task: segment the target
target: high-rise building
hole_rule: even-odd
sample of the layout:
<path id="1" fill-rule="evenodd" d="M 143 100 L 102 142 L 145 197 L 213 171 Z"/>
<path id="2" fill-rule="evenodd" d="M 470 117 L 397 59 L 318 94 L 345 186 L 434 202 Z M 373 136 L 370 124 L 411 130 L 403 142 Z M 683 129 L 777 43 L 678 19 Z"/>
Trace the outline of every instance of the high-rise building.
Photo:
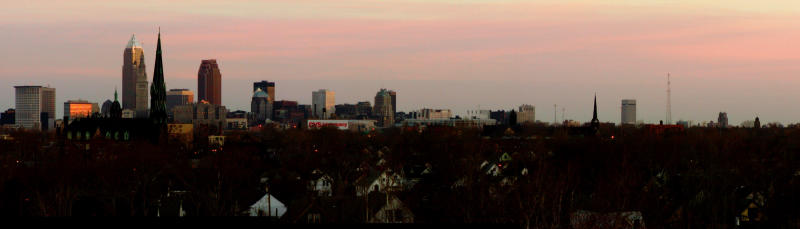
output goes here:
<path id="1" fill-rule="evenodd" d="M 335 112 L 335 92 L 330 90 L 324 89 L 320 89 L 320 90 L 312 92 L 312 117 L 324 119 L 330 118 Z"/>
<path id="2" fill-rule="evenodd" d="M 208 59 L 206 60 L 202 60 L 198 72 L 198 101 L 204 100 L 216 105 L 221 105 L 221 75 L 219 67 L 217 63 L 216 59 Z"/>
<path id="3" fill-rule="evenodd" d="M 257 125 L 258 124 L 264 124 L 267 119 L 272 119 L 273 108 L 273 104 L 270 100 L 268 94 L 259 88 L 257 88 L 252 97 L 251 104 L 251 111 L 253 114 L 253 119 L 254 117 L 253 123 Z"/>
<path id="4" fill-rule="evenodd" d="M 15 123 L 26 129 L 39 130 L 46 130 L 54 124 L 55 110 L 55 89 L 41 86 L 15 86 Z"/>
<path id="5" fill-rule="evenodd" d="M 718 116 L 718 124 L 717 122 L 718 127 L 723 128 L 727 128 L 728 124 L 728 117 L 726 112 L 720 112 Z"/>
<path id="6" fill-rule="evenodd" d="M 194 96 L 193 92 L 188 89 L 171 89 L 167 92 L 166 99 L 166 107 L 168 115 L 170 115 L 173 113 L 171 111 L 174 107 L 182 105 L 190 104 L 194 102 Z"/>
<path id="7" fill-rule="evenodd" d="M 393 112 L 398 112 L 396 104 L 396 92 L 392 90 L 389 90 L 388 92 L 391 98 L 391 104 Z"/>
<path id="8" fill-rule="evenodd" d="M 378 124 L 383 127 L 391 127 L 394 123 L 394 112 L 392 109 L 391 101 L 392 102 L 391 96 L 387 90 L 382 88 L 378 92 L 375 97 L 375 104 L 373 109 L 373 113 L 378 119 Z"/>
<path id="9" fill-rule="evenodd" d="M 621 101 L 621 120 L 620 124 L 636 124 L 636 100 L 632 99 L 624 99 L 622 100 Z"/>
<path id="10" fill-rule="evenodd" d="M 254 91 L 258 90 L 256 89 L 260 89 L 265 92 L 266 92 L 269 97 L 269 102 L 274 102 L 276 97 L 275 96 L 275 82 L 265 81 L 262 81 L 258 82 L 254 82 L 253 92 Z"/>
<path id="11" fill-rule="evenodd" d="M 150 106 L 150 118 L 154 124 L 163 126 L 167 124 L 168 116 L 166 110 L 166 88 L 163 70 L 162 55 L 160 33 L 160 29 L 159 29 L 157 45 L 155 66 L 154 67 L 153 81 L 150 88 L 151 97 Z"/>
<path id="12" fill-rule="evenodd" d="M 64 102 L 64 120 L 73 120 L 79 118 L 83 118 L 90 117 L 95 111 L 96 106 L 97 108 L 97 103 L 91 103 L 85 100 L 69 100 L 66 102 Z"/>
<path id="13" fill-rule="evenodd" d="M 41 104 L 42 110 L 42 114 L 40 114 L 41 124 L 42 130 L 48 130 L 54 127 L 56 116 L 56 110 L 55 106 L 56 100 L 56 93 L 55 88 L 45 87 L 41 87 L 42 98 Z"/>
<path id="14" fill-rule="evenodd" d="M 129 109 L 137 111 L 137 117 L 147 117 L 148 101 L 148 84 L 142 47 L 140 43 L 133 34 L 124 51 L 123 57 L 122 76 L 122 103 L 123 109 Z"/>
<path id="15" fill-rule="evenodd" d="M 517 123 L 521 124 L 524 123 L 531 123 L 535 122 L 535 107 L 532 105 L 526 104 L 522 104 L 524 105 L 519 106 L 517 114 Z"/>

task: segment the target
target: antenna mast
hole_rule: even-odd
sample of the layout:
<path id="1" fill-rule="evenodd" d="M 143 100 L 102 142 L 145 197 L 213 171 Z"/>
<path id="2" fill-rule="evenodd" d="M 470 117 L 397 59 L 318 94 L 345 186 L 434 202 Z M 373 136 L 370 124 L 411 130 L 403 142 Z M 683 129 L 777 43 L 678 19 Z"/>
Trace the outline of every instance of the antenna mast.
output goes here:
<path id="1" fill-rule="evenodd" d="M 554 120 L 553 124 L 554 126 L 557 125 L 557 106 L 558 105 L 554 104 Z"/>
<path id="2" fill-rule="evenodd" d="M 666 114 L 666 124 L 670 125 L 672 123 L 671 116 L 671 98 L 670 79 L 670 75 L 668 72 L 667 79 L 668 79 L 667 84 L 667 95 Z"/>

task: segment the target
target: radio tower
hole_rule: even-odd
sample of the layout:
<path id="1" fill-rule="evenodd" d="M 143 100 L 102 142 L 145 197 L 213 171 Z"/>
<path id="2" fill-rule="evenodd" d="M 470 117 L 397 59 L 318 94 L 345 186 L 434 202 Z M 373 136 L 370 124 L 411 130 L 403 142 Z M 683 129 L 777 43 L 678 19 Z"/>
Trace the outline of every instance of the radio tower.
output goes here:
<path id="1" fill-rule="evenodd" d="M 670 80 L 670 75 L 668 72 L 667 83 L 667 95 L 666 114 L 666 124 L 671 125 L 671 99 Z"/>

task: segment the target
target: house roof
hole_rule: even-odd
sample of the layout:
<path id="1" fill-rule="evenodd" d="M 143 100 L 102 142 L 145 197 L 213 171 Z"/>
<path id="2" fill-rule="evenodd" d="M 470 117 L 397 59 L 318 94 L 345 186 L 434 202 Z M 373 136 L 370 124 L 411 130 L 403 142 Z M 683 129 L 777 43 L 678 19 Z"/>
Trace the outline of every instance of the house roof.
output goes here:
<path id="1" fill-rule="evenodd" d="M 250 206 L 251 211 L 250 214 L 252 216 L 257 216 L 257 210 L 262 210 L 266 212 L 269 207 L 270 209 L 270 216 L 274 216 L 279 218 L 285 214 L 287 210 L 287 208 L 283 203 L 273 196 L 269 194 L 265 194 L 262 198 L 255 203 Z"/>

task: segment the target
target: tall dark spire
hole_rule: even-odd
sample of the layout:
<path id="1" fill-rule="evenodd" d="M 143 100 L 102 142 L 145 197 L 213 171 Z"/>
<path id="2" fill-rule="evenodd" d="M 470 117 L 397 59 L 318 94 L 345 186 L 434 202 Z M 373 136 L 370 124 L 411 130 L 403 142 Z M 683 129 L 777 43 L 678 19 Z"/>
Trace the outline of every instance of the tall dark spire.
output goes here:
<path id="1" fill-rule="evenodd" d="M 595 128 L 599 127 L 599 121 L 597 117 L 597 108 L 596 95 L 595 93 L 594 100 L 594 104 L 593 117 L 591 121 L 591 126 Z"/>
<path id="2" fill-rule="evenodd" d="M 153 79 L 150 89 L 151 98 L 150 109 L 150 119 L 153 120 L 154 124 L 163 125 L 167 124 L 166 103 L 166 89 L 163 72 L 160 32 L 160 27 L 159 29 L 154 70 Z"/>

